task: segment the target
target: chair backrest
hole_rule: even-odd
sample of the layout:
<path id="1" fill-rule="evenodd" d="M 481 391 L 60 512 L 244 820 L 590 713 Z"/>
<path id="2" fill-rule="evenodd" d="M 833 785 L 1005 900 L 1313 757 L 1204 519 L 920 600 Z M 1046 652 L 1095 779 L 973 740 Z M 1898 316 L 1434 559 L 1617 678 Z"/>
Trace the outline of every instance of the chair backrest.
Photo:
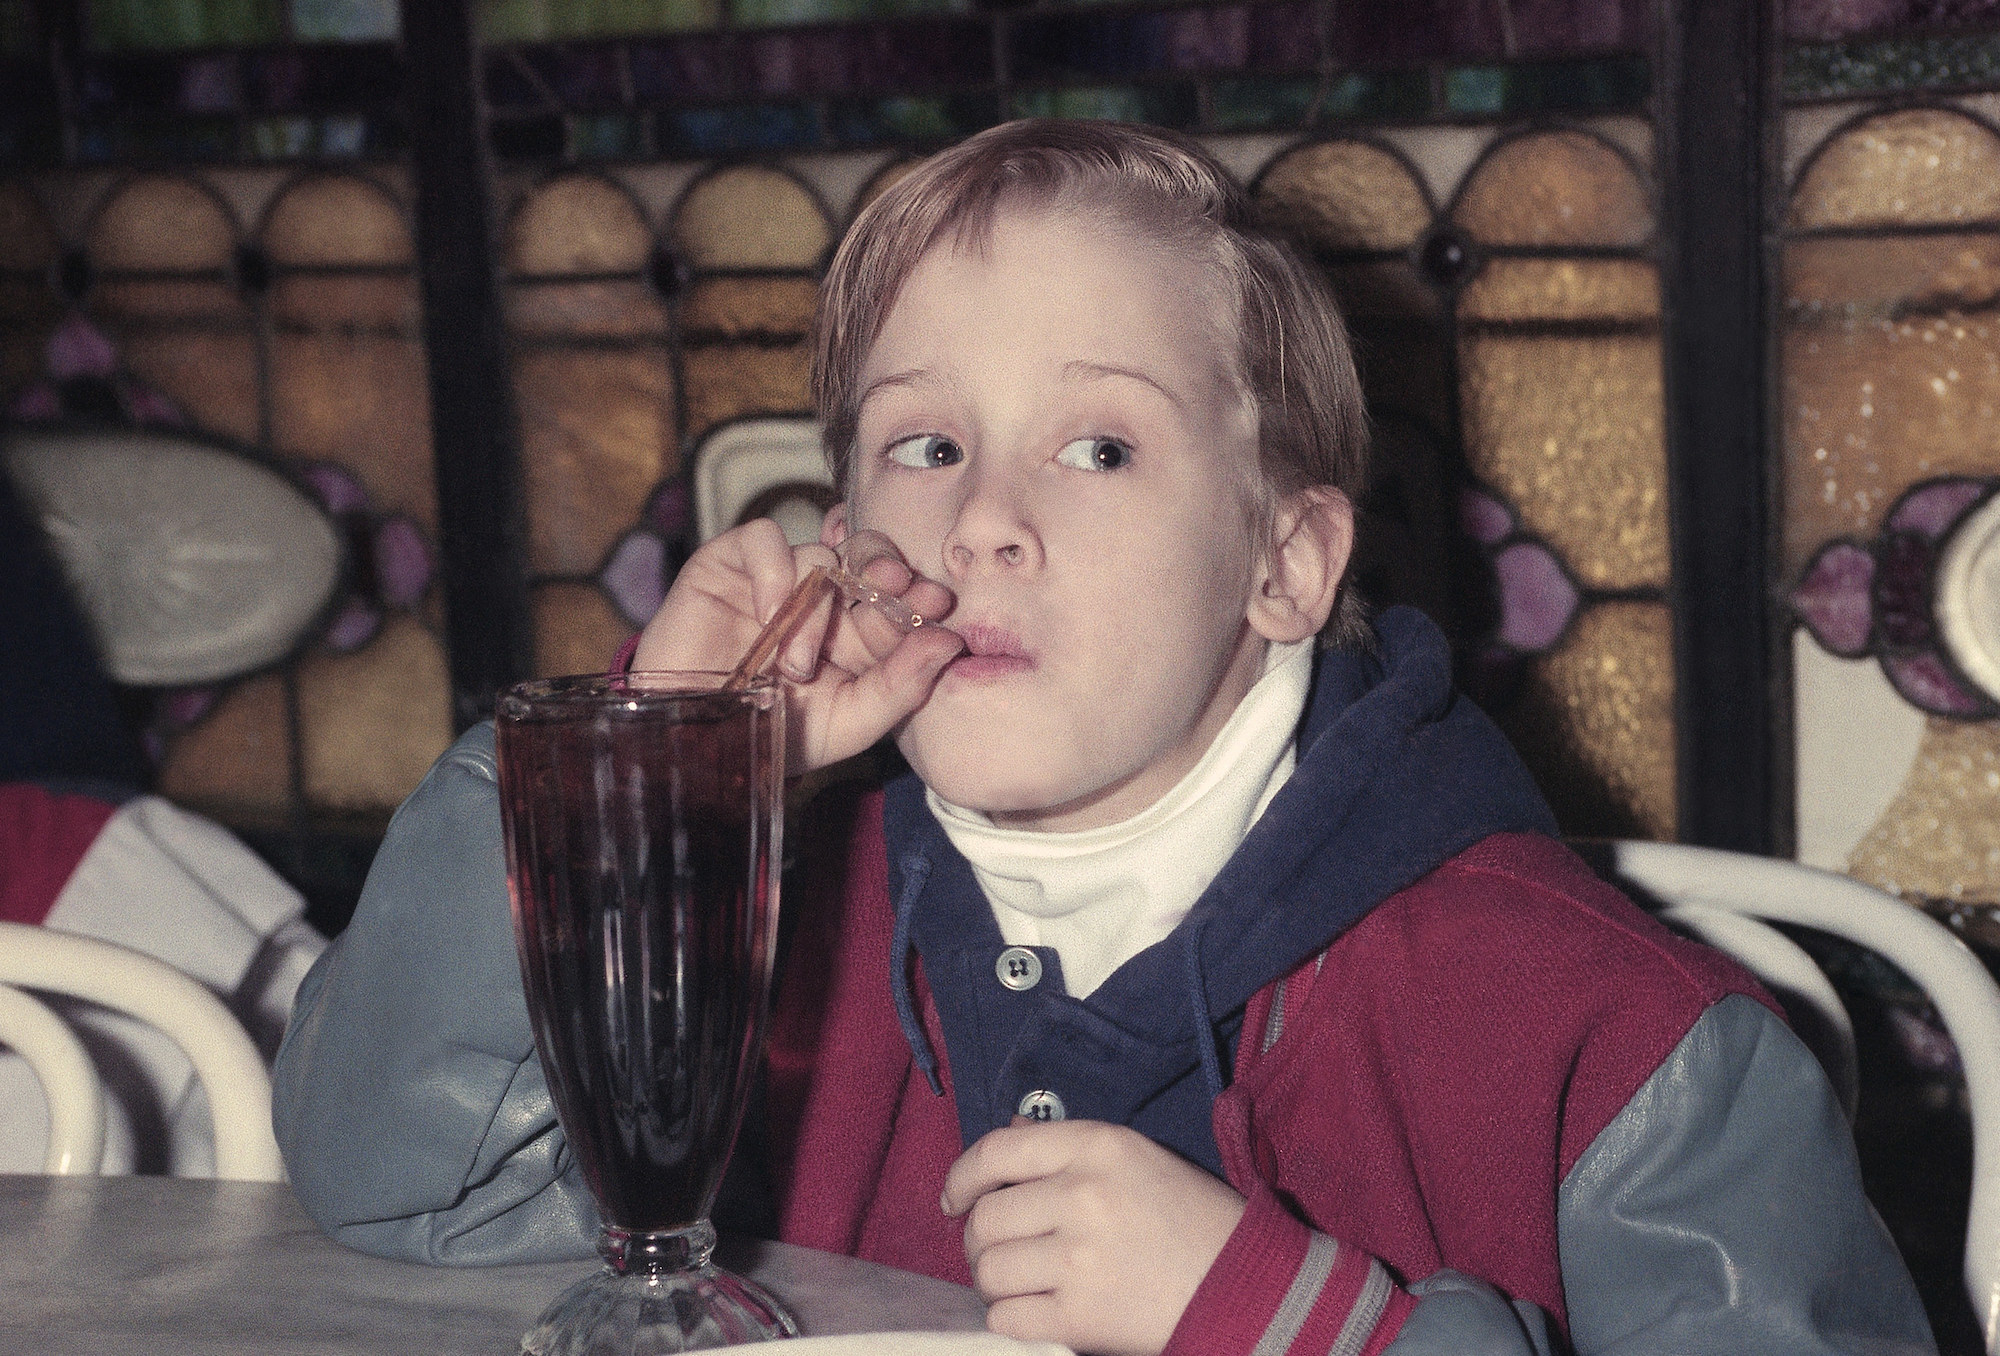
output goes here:
<path id="1" fill-rule="evenodd" d="M 1973 1173 L 1965 1259 L 1965 1283 L 1989 1353 L 2000 1335 L 2000 988 L 1964 943 L 1918 909 L 1851 878 L 1785 861 L 1684 845 L 1623 841 L 1612 844 L 1612 870 L 1622 883 L 1663 906 L 1661 912 L 1737 958 L 1775 987 L 1805 998 L 1815 1012 L 1829 999 L 1841 1015 L 1826 1022 L 1844 1035 L 1851 1062 L 1852 1028 L 1825 978 L 1801 987 L 1795 957 L 1773 961 L 1772 936 L 1803 958 L 1804 953 L 1773 930 L 1738 926 L 1756 918 L 1798 925 L 1840 937 L 1879 953 L 1926 992 L 1958 1050 L 1968 1089 L 1973 1133 Z M 1829 1070 L 1838 1089 L 1842 1072 Z"/>
<path id="2" fill-rule="evenodd" d="M 229 1009 L 200 984 L 165 963 L 120 945 L 50 929 L 0 922 L 0 985 L 73 996 L 125 1013 L 157 1028 L 185 1051 L 208 1096 L 214 1122 L 216 1175 L 222 1179 L 283 1181 L 283 1168 L 272 1130 L 270 1080 L 259 1052 Z M 78 1165 L 66 1170 L 95 1173 L 102 1159 L 102 1093 L 94 1111 L 75 1108 L 71 1097 L 58 1114 L 57 1103 L 78 1081 L 59 1067 L 82 1050 L 66 1051 L 31 1014 L 22 1026 L 23 1004 L 0 1004 L 0 1024 L 11 1018 L 34 1052 L 1 1033 L 0 1038 L 28 1058 L 48 1091 L 52 1121 L 70 1127 L 78 1117 L 91 1118 L 98 1128 L 95 1148 L 82 1141 L 72 1153 Z M 43 1070 L 57 1068 L 53 1086 Z"/>
<path id="3" fill-rule="evenodd" d="M 54 1175 L 95 1174 L 100 1170 L 105 1146 L 105 1111 L 103 1087 L 85 1047 L 66 1023 L 39 1000 L 19 989 L 0 983 L 0 1045 L 11 1049 L 24 1059 L 43 1087 L 49 1110 L 49 1130 L 42 1171 Z"/>

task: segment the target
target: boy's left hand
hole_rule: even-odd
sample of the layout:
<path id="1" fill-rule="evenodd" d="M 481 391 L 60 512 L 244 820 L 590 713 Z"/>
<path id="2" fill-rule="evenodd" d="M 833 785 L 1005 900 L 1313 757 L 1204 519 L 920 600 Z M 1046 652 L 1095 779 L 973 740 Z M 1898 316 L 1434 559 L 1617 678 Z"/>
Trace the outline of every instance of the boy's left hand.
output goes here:
<path id="1" fill-rule="evenodd" d="M 1246 1199 L 1216 1177 L 1127 1127 L 1092 1121 L 1036 1123 L 1018 1119 L 1012 1126 L 987 1133 L 960 1157 L 947 1174 L 941 1205 L 948 1215 L 968 1214 L 964 1241 L 977 1292 L 989 1303 L 988 1328 L 1016 1339 L 1059 1342 L 1083 1352 L 1153 1356 L 1164 1348 L 1184 1310 L 1241 1217 Z"/>

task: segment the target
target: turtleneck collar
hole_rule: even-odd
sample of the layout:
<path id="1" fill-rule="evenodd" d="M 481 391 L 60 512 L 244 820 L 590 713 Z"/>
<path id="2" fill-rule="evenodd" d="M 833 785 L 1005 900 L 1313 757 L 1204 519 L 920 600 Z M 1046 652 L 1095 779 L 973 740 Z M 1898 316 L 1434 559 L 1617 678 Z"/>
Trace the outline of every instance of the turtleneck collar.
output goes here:
<path id="1" fill-rule="evenodd" d="M 951 842 L 970 864 L 1007 944 L 1055 949 L 1070 996 L 1085 998 L 1128 959 L 1169 935 L 1236 849 L 1296 766 L 1296 734 L 1312 677 L 1314 644 L 1311 640 L 1269 648 L 1263 673 L 1194 767 L 1153 805 L 1121 823 L 1071 833 L 1004 828 L 982 813 L 953 805 L 927 790 L 926 803 Z"/>

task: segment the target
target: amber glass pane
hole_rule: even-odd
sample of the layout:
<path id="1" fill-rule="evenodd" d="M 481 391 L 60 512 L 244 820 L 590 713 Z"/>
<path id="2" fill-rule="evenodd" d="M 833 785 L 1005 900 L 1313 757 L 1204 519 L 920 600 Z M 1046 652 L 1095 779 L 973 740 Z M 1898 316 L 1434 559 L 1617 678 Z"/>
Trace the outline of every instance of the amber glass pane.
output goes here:
<path id="1" fill-rule="evenodd" d="M 1322 248 L 1388 250 L 1407 248 L 1430 226 L 1432 210 L 1423 190 L 1400 159 L 1384 150 L 1358 141 L 1329 141 L 1302 147 L 1279 158 L 1262 175 L 1255 190 L 1259 209 L 1274 224 Z"/>
<path id="2" fill-rule="evenodd" d="M 393 615 L 373 642 L 351 655 L 315 652 L 300 662 L 298 673 L 303 783 L 307 802 L 311 807 L 344 811 L 389 811 L 404 800 L 451 741 L 448 666 L 443 645 L 415 619 Z"/>
<path id="3" fill-rule="evenodd" d="M 598 175 L 568 174 L 546 183 L 528 194 L 516 211 L 509 228 L 506 251 L 507 267 L 516 274 L 544 275 L 636 272 L 644 268 L 651 253 L 651 235 L 636 202 L 623 188 Z"/>
<path id="4" fill-rule="evenodd" d="M 248 333 L 201 329 L 147 329 L 114 331 L 121 356 L 134 375 L 172 401 L 197 428 L 249 443 L 259 440 L 260 416 L 257 394 L 257 364 L 254 340 Z"/>
<path id="5" fill-rule="evenodd" d="M 592 585 L 566 582 L 540 585 L 534 591 L 536 675 L 547 676 L 606 671 L 633 629 L 601 591 Z"/>
<path id="6" fill-rule="evenodd" d="M 757 414 L 796 414 L 810 411 L 808 375 L 810 356 L 809 345 L 802 343 L 791 346 L 720 345 L 689 349 L 684 356 L 683 368 L 686 385 L 687 436 L 692 444 L 724 420 Z"/>
<path id="7" fill-rule="evenodd" d="M 244 326 L 250 323 L 250 311 L 235 288 L 228 283 L 196 279 L 186 280 L 112 280 L 100 283 L 91 293 L 90 310 L 111 325 L 129 321 L 162 321 L 172 323 L 197 320 Z"/>
<path id="8" fill-rule="evenodd" d="M 1942 899 L 2000 903 L 2000 721 L 1960 722 L 1930 718 L 1916 755 L 1902 786 L 1878 822 L 1853 853 L 1849 869 L 1860 879 L 1892 892 Z"/>
<path id="9" fill-rule="evenodd" d="M 1585 610 L 1553 651 L 1534 660 L 1520 696 L 1500 718 L 1549 798 L 1566 833 L 1672 839 L 1677 821 L 1674 752 L 1674 674 L 1671 615 L 1662 603 L 1604 602 Z"/>
<path id="10" fill-rule="evenodd" d="M 280 332 L 271 339 L 272 441 L 276 451 L 291 458 L 341 462 L 359 475 L 376 510 L 407 515 L 429 532 L 437 530 L 426 369 L 422 346 L 413 340 L 355 330 L 331 329 L 315 333 Z"/>
<path id="11" fill-rule="evenodd" d="M 385 275 L 290 274 L 275 280 L 270 295 L 271 314 L 280 327 L 318 331 L 347 328 L 384 329 L 415 337 L 420 333 L 421 312 L 418 288 L 413 276 L 405 273 Z"/>
<path id="12" fill-rule="evenodd" d="M 763 268 L 768 269 L 815 269 L 832 242 L 830 226 L 814 195 L 800 182 L 777 169 L 740 165 L 703 178 L 690 187 L 675 214 L 670 236 L 675 249 L 697 269 Z"/>
<path id="13" fill-rule="evenodd" d="M 263 245 L 273 262 L 282 266 L 338 265 L 357 266 L 405 266 L 414 262 L 410 233 L 399 206 L 391 195 L 378 185 L 354 175 L 314 175 L 287 189 L 271 207 L 263 232 Z"/>
<path id="14" fill-rule="evenodd" d="M 152 270 L 185 271 L 224 270 L 230 268 L 236 235 L 225 207 L 213 194 L 188 179 L 146 174 L 127 183 L 104 205 L 90 229 L 87 244 L 92 265 L 101 270 Z"/>
<path id="15" fill-rule="evenodd" d="M 25 185 L 15 182 L 0 183 L 0 269 L 41 269 L 54 262 L 59 252 L 58 238 L 39 202 Z"/>
<path id="16" fill-rule="evenodd" d="M 668 331 L 667 311 L 648 284 L 635 280 L 619 280 L 522 284 L 508 289 L 509 325 L 517 335 L 541 338 L 664 338 Z"/>
<path id="17" fill-rule="evenodd" d="M 1476 238 L 1490 245 L 1575 245 L 1628 246 L 1641 244 L 1651 233 L 1652 219 L 1645 188 L 1626 160 L 1608 144 L 1582 131 L 1541 132 L 1513 138 L 1496 148 L 1472 171 L 1453 210 L 1454 221 Z"/>
<path id="18" fill-rule="evenodd" d="M 2000 234 L 1957 234 L 1795 239 L 1787 244 L 1782 262 L 1788 317 L 1793 323 L 1823 323 L 1846 316 L 1887 315 L 1908 311 L 1976 310 L 2000 299 Z"/>
<path id="19" fill-rule="evenodd" d="M 1784 574 L 1794 576 L 1822 541 L 1836 535 L 1872 536 L 1897 496 L 1915 480 L 1946 474 L 1991 475 L 2000 465 L 2000 331 L 1986 315 L 1976 319 L 1955 313 L 1894 319 L 1880 316 L 1823 315 L 1817 318 L 1795 313 L 1783 336 L 1784 446 Z"/>
<path id="20" fill-rule="evenodd" d="M 803 335 L 810 331 L 816 300 L 816 282 L 811 278 L 755 278 L 723 277 L 703 280 L 691 289 L 681 309 L 681 324 L 685 331 L 719 334 L 734 338 L 752 334 L 771 336 Z"/>
<path id="21" fill-rule="evenodd" d="M 627 350 L 525 350 L 515 361 L 516 389 L 523 433 L 531 570 L 538 574 L 587 574 L 595 572 L 620 534 L 637 521 L 649 491 L 677 465 L 673 432 L 673 386 L 667 355 L 656 348 Z"/>
<path id="22" fill-rule="evenodd" d="M 1822 227 L 1933 224 L 1990 220 L 2000 215 L 2000 137 L 1963 114 L 1939 109 L 1912 109 L 1871 117 L 1831 140 L 1813 160 L 1794 191 L 1788 225 L 1796 231 Z"/>
<path id="23" fill-rule="evenodd" d="M 1459 316 L 1466 321 L 1583 321 L 1648 322 L 1659 318 L 1659 291 L 1657 273 L 1651 263 L 1623 260 L 1502 259 L 1490 260 L 1459 296 Z"/>
<path id="24" fill-rule="evenodd" d="M 292 761 L 288 707 L 283 679 L 272 673 L 236 683 L 200 723 L 172 738 L 158 775 L 158 791 L 170 799 L 220 813 L 236 822 L 277 819 L 285 813 L 291 799 Z"/>
<path id="25" fill-rule="evenodd" d="M 1474 334 L 1461 340 L 1461 395 L 1467 459 L 1473 471 L 1517 508 L 1525 525 L 1548 540 L 1585 584 L 1610 589 L 1665 585 L 1669 571 L 1666 484 L 1658 339 L 1648 335 L 1565 338 Z"/>

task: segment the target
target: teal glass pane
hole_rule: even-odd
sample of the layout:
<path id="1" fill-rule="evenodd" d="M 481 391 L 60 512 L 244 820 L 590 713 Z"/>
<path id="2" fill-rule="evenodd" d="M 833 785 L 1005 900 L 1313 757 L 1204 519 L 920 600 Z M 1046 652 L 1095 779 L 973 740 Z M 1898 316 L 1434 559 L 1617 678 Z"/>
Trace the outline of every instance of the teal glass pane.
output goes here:
<path id="1" fill-rule="evenodd" d="M 989 94 L 930 97 L 893 97 L 876 100 L 837 101 L 830 110 L 830 130 L 837 141 L 849 145 L 873 145 L 951 141 L 965 136 L 997 122 L 995 97 Z"/>
<path id="2" fill-rule="evenodd" d="M 247 46 L 276 42 L 282 35 L 280 0 L 88 0 L 89 36 L 93 46 L 100 49 L 169 48 L 200 46 Z"/>
<path id="3" fill-rule="evenodd" d="M 29 57 L 37 54 L 36 32 L 28 0 L 0 0 L 0 57 Z"/>
<path id="4" fill-rule="evenodd" d="M 1993 86 L 2000 81 L 2000 34 L 1921 37 L 1794 48 L 1785 54 L 1783 76 L 1785 95 L 1790 98 L 1830 97 L 1884 91 Z"/>
<path id="5" fill-rule="evenodd" d="M 727 0 L 730 16 L 737 26 L 755 27 L 903 17 L 916 15 L 970 13 L 974 9 L 969 0 Z"/>
<path id="6" fill-rule="evenodd" d="M 1463 115 L 1515 114 L 1541 111 L 1600 112 L 1636 109 L 1644 105 L 1650 91 L 1650 73 L 1646 61 L 1641 57 L 1623 56 L 1584 61 L 1462 67 L 1444 72 L 1445 112 Z"/>
<path id="7" fill-rule="evenodd" d="M 479 0 L 478 23 L 481 39 L 491 43 L 525 42 L 683 31 L 717 26 L 720 15 L 720 0 Z"/>
<path id="8" fill-rule="evenodd" d="M 1012 98 L 1013 117 L 1059 117 L 1147 123 L 1176 128 L 1193 126 L 1198 111 L 1194 87 L 1185 83 L 1141 86 L 1101 86 L 1051 90 L 1017 91 Z"/>
<path id="9" fill-rule="evenodd" d="M 353 158 L 362 156 L 370 148 L 371 128 L 370 120 L 360 115 L 326 117 L 320 124 L 320 155 L 330 158 Z"/>
<path id="10" fill-rule="evenodd" d="M 398 36 L 400 25 L 398 0 L 290 0 L 293 36 L 300 41 L 319 42 L 391 41 Z"/>
<path id="11" fill-rule="evenodd" d="M 645 153 L 643 126 L 635 116 L 621 114 L 605 115 L 573 115 L 568 118 L 567 134 L 569 155 L 581 159 L 637 158 Z"/>
<path id="12" fill-rule="evenodd" d="M 669 110 L 658 115 L 659 150 L 666 155 L 705 156 L 739 151 L 797 149 L 821 145 L 824 141 L 819 114 L 813 105 L 801 103 L 770 103 L 715 109 Z"/>
<path id="13" fill-rule="evenodd" d="M 256 159 L 277 160 L 299 158 L 313 154 L 317 150 L 318 130 L 314 119 L 302 117 L 257 118 L 248 124 L 246 130 L 249 154 Z"/>
<path id="14" fill-rule="evenodd" d="M 1212 87 L 1211 116 L 1215 129 L 1227 131 L 1299 126 L 1308 121 L 1317 111 L 1323 83 L 1315 77 L 1293 79 L 1244 78 L 1219 80 Z"/>
<path id="15" fill-rule="evenodd" d="M 1368 75 L 1352 73 L 1337 78 L 1331 83 L 1320 111 L 1323 118 L 1381 117 L 1422 117 L 1432 112 L 1431 86 L 1427 73 L 1419 70 Z"/>

